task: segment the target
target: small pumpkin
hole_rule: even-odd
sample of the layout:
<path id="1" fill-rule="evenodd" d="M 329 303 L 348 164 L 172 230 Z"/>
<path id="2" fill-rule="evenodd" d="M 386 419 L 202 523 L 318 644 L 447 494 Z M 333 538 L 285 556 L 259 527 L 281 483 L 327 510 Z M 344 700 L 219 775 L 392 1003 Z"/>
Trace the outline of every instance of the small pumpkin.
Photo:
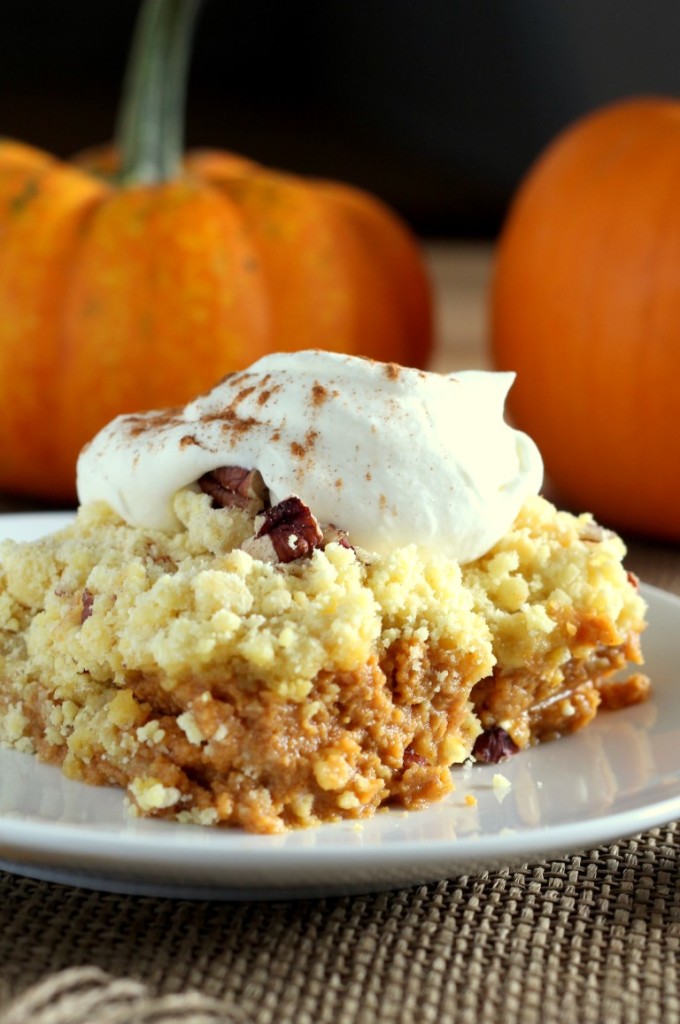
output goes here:
<path id="1" fill-rule="evenodd" d="M 498 243 L 491 297 L 491 349 L 497 368 L 517 370 L 508 408 L 518 425 L 532 435 L 542 450 L 548 475 L 566 502 L 593 511 L 602 521 L 620 528 L 677 541 L 680 536 L 680 102 L 670 98 L 625 99 L 579 120 L 555 140 L 530 171 L 514 199 Z"/>
<path id="2" fill-rule="evenodd" d="M 375 198 L 343 184 L 308 180 L 264 168 L 221 150 L 183 154 L 182 113 L 188 53 L 197 0 L 145 0 L 132 49 L 116 156 L 89 153 L 68 164 L 19 142 L 0 142 L 0 489 L 58 500 L 73 500 L 75 459 L 83 443 L 117 413 L 182 402 L 270 351 L 318 347 L 422 366 L 431 348 L 431 301 L 423 261 L 415 240 L 400 219 Z"/>

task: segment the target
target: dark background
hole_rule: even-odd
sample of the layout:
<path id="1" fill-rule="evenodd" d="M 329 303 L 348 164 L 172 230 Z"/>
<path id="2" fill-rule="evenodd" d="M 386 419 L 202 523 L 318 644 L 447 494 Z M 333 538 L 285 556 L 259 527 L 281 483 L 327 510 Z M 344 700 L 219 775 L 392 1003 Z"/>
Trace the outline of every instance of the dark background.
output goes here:
<path id="1" fill-rule="evenodd" d="M 231 149 L 275 167 L 354 182 L 385 198 L 425 236 L 494 237 L 518 180 L 550 138 L 577 116 L 616 97 L 644 93 L 680 94 L 680 3 L 676 0 L 207 0 L 197 29 L 189 97 L 187 137 L 190 144 Z M 138 0 L 2 0 L 3 28 L 0 37 L 0 131 L 63 156 L 111 137 L 120 85 Z"/>

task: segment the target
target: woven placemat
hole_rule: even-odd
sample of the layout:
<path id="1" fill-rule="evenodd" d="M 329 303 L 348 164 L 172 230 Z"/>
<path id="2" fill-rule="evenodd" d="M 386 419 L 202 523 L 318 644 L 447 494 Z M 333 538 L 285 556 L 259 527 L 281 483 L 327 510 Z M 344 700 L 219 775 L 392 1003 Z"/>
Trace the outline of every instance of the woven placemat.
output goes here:
<path id="1" fill-rule="evenodd" d="M 478 1024 L 482 1021 L 534 1024 L 624 1024 L 680 1021 L 678 962 L 680 949 L 680 826 L 673 824 L 624 842 L 557 861 L 389 893 L 305 902 L 222 904 L 111 895 L 27 880 L 0 873 L 0 1024 L 165 1024 L 170 1021 L 269 1024 L 415 1024 Z"/>

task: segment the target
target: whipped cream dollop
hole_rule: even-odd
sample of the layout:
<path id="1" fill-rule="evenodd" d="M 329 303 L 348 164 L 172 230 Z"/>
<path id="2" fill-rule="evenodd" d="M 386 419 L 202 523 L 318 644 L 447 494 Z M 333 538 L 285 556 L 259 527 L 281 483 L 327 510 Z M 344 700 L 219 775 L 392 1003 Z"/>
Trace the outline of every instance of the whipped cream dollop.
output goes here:
<path id="1" fill-rule="evenodd" d="M 350 543 L 380 554 L 412 542 L 468 563 L 486 552 L 506 533 L 526 498 L 539 492 L 544 467 L 535 442 L 503 421 L 504 403 L 515 374 L 471 371 L 442 375 L 335 353 L 316 350 L 268 355 L 244 371 L 230 375 L 210 391 L 181 408 L 117 417 L 82 450 L 76 471 L 80 503 L 103 500 L 132 525 L 171 531 L 177 524 L 173 510 L 173 494 L 220 466 L 259 470 L 269 491 L 272 505 L 294 494 L 300 497 L 323 526 L 331 525 L 348 532 Z"/>

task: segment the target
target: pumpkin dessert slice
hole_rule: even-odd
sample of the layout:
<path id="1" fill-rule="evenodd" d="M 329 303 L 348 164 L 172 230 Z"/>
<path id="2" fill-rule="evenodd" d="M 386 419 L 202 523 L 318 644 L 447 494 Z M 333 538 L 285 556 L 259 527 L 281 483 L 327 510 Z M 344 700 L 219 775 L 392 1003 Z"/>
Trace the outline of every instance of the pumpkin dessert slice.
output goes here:
<path id="1" fill-rule="evenodd" d="M 184 822 L 237 824 L 258 833 L 370 814 L 386 802 L 416 808 L 451 790 L 450 764 L 467 758 L 480 728 L 469 704 L 470 689 L 492 669 L 491 642 L 485 621 L 475 613 L 456 561 L 425 557 L 413 546 L 367 562 L 339 536 L 326 542 L 319 530 L 314 546 L 285 562 L 271 555 L 251 508 L 215 508 L 210 495 L 192 487 L 179 492 L 173 506 L 180 525 L 173 533 L 132 528 L 101 502 L 83 506 L 73 527 L 27 545 L 5 542 L 1 549 L 0 622 L 4 663 L 0 695 L 0 739 L 60 766 L 71 779 L 125 786 L 134 811 Z M 295 517 L 287 519 L 288 535 L 316 525 L 310 512 L 298 501 Z"/>
<path id="2" fill-rule="evenodd" d="M 512 522 L 525 496 L 540 486 L 541 461 L 533 443 L 503 422 L 503 403 L 512 375 L 445 376 L 328 352 L 312 351 L 269 355 L 181 408 L 117 417 L 82 451 L 77 468 L 81 508 L 75 525 L 52 537 L 26 545 L 5 544 L 0 552 L 1 734 L 4 740 L 58 764 L 74 779 L 126 786 L 132 808 L 141 813 L 193 822 L 231 824 L 262 832 L 369 814 L 387 803 L 414 808 L 442 796 L 453 785 L 448 767 L 469 757 L 480 726 L 470 703 L 471 689 L 493 669 L 490 630 L 462 582 L 460 563 L 485 553 Z M 481 415 L 484 431 L 470 431 L 469 423 Z"/>
<path id="3" fill-rule="evenodd" d="M 268 832 L 372 814 L 383 805 L 417 808 L 444 795 L 453 786 L 449 767 L 472 757 L 489 760 L 588 723 L 600 704 L 623 704 L 646 695 L 644 679 L 617 687 L 607 680 L 625 660 L 638 661 L 645 606 L 622 564 L 624 545 L 585 516 L 574 518 L 536 497 L 543 476 L 540 455 L 530 439 L 503 422 L 503 403 L 513 376 L 478 373 L 443 376 L 323 351 L 268 356 L 182 408 L 118 417 L 80 455 L 77 476 L 81 507 L 74 525 L 41 541 L 0 546 L 0 740 L 60 765 L 73 779 L 125 786 L 131 808 L 140 814 Z"/>

